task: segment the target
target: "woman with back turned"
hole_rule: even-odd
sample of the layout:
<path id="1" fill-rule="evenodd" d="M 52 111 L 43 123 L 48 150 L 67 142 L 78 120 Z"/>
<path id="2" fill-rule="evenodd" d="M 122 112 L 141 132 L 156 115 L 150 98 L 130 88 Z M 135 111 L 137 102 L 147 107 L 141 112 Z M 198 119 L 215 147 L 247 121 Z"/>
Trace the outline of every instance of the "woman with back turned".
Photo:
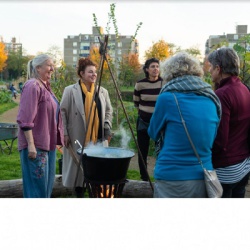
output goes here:
<path id="1" fill-rule="evenodd" d="M 199 61 L 190 55 L 182 52 L 175 55 L 161 64 L 161 74 L 165 83 L 158 97 L 153 115 L 148 130 L 149 135 L 154 141 L 158 141 L 162 132 L 164 135 L 163 144 L 156 161 L 154 173 L 155 182 L 154 195 L 155 198 L 205 198 L 207 195 L 204 180 L 204 173 L 202 168 L 196 157 L 183 126 L 175 99 L 177 98 L 182 115 L 184 119 L 191 138 L 202 161 L 205 168 L 209 170 L 213 169 L 211 157 L 212 153 L 211 149 L 215 138 L 221 114 L 221 108 L 219 100 L 212 90 L 211 86 L 202 80 L 203 72 Z"/>

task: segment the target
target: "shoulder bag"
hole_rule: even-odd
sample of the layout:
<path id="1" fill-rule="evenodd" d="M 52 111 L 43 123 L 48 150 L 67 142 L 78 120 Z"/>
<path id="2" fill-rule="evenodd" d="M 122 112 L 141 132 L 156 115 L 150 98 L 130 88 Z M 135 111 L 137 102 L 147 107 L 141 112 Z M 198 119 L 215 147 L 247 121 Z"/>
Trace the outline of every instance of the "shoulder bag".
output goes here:
<path id="1" fill-rule="evenodd" d="M 204 172 L 204 178 L 207 194 L 209 198 L 221 198 L 221 197 L 223 193 L 223 189 L 218 178 L 215 170 L 209 170 L 205 169 L 197 151 L 193 143 L 189 133 L 186 126 L 185 121 L 182 116 L 178 101 L 174 93 L 172 93 L 175 99 L 176 104 L 180 115 L 181 119 L 183 125 L 188 138 L 190 143 L 197 158 Z"/>

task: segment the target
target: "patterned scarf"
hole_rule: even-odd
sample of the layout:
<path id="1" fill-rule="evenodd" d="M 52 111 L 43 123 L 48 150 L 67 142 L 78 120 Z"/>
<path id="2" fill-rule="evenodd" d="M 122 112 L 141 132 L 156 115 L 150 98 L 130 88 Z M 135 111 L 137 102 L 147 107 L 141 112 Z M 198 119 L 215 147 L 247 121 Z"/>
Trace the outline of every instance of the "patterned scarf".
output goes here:
<path id="1" fill-rule="evenodd" d="M 186 76 L 181 76 L 173 79 L 164 85 L 160 93 L 167 92 L 167 91 L 171 92 L 192 93 L 196 93 L 194 94 L 205 96 L 209 98 L 215 103 L 217 109 L 217 113 L 220 120 L 221 118 L 221 105 L 219 99 L 212 89 L 210 85 L 202 81 L 203 80 L 199 77 L 190 75 L 184 75 Z"/>
<path id="2" fill-rule="evenodd" d="M 81 81 L 81 88 L 83 92 L 85 95 L 85 104 L 84 102 L 85 116 L 87 120 L 89 117 L 89 122 L 87 130 L 85 142 L 85 147 L 91 141 L 95 143 L 97 142 L 98 135 L 99 121 L 98 113 L 95 101 L 93 103 L 92 110 L 91 107 L 91 105 L 95 89 L 95 85 L 93 84 L 91 84 L 91 86 L 90 91 L 88 91 L 85 84 Z M 91 110 L 91 114 L 90 113 L 90 108 Z"/>
<path id="3" fill-rule="evenodd" d="M 212 89 L 210 85 L 202 81 L 203 80 L 199 77 L 190 75 L 187 75 L 179 77 L 173 79 L 167 83 L 163 86 L 160 92 L 160 94 L 166 92 L 173 92 L 190 93 L 194 93 L 198 95 L 202 95 L 207 97 L 211 99 L 215 104 L 217 109 L 217 113 L 220 120 L 221 118 L 221 105 L 219 99 Z M 161 131 L 160 137 L 155 143 L 155 149 L 156 155 L 157 157 L 163 146 L 164 137 L 164 133 L 165 132 Z"/>

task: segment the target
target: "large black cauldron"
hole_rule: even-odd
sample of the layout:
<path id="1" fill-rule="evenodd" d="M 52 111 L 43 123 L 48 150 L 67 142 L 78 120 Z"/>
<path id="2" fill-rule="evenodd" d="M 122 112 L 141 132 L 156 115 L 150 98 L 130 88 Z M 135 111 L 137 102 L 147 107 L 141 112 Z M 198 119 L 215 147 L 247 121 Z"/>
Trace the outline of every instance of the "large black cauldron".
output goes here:
<path id="1" fill-rule="evenodd" d="M 107 183 L 108 182 L 115 183 L 126 180 L 126 176 L 129 165 L 131 159 L 134 155 L 134 152 L 126 149 L 121 148 L 109 147 L 92 147 L 90 148 L 85 148 L 83 152 L 82 160 L 84 172 L 84 177 L 88 180 L 102 183 L 103 182 Z M 78 149 L 77 153 L 81 155 L 81 149 Z"/>

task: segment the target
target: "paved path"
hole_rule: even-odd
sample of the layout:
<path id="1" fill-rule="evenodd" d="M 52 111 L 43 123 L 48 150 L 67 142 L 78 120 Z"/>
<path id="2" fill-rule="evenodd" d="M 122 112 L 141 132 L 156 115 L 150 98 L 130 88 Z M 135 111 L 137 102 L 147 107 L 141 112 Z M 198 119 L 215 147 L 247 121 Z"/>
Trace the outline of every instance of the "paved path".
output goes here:
<path id="1" fill-rule="evenodd" d="M 14 108 L 10 110 L 9 110 L 4 113 L 0 115 L 0 122 L 3 123 L 16 123 L 16 119 L 19 107 L 19 105 Z M 20 94 L 19 96 L 18 94 L 17 99 L 15 99 L 13 98 L 14 101 L 19 104 L 20 100 Z"/>

